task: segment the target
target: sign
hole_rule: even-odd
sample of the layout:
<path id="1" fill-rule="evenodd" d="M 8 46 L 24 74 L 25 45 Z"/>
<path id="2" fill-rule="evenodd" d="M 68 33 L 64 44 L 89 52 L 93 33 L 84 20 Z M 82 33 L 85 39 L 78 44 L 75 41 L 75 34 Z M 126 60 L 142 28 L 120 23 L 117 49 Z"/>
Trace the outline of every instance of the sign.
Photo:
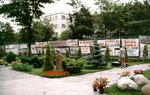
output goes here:
<path id="1" fill-rule="evenodd" d="M 145 44 L 140 44 L 140 57 L 143 58 L 143 52 Z M 148 50 L 148 58 L 150 58 L 150 44 L 147 44 Z"/>
<path id="2" fill-rule="evenodd" d="M 92 40 L 89 40 L 85 41 L 79 41 L 79 46 L 86 46 L 91 47 L 89 46 L 94 46 L 93 43 L 93 41 Z"/>
<path id="3" fill-rule="evenodd" d="M 145 44 L 150 43 L 150 36 L 139 36 L 139 40 L 141 44 L 142 43 Z"/>
<path id="4" fill-rule="evenodd" d="M 35 45 L 36 47 L 41 48 L 46 46 L 47 44 L 47 42 L 36 42 Z"/>
<path id="5" fill-rule="evenodd" d="M 120 39 L 108 39 L 110 40 L 106 40 L 106 46 L 109 47 L 110 53 L 109 51 L 110 55 L 111 56 L 118 56 L 119 54 L 120 43 Z"/>
<path id="6" fill-rule="evenodd" d="M 65 41 L 49 41 L 48 43 L 52 45 L 52 47 L 63 47 L 67 46 L 67 42 Z"/>
<path id="7" fill-rule="evenodd" d="M 90 47 L 81 47 L 81 50 L 82 54 L 89 54 L 90 52 Z"/>
<path id="8" fill-rule="evenodd" d="M 139 56 L 139 39 L 122 39 L 122 46 L 125 47 L 126 47 L 128 56 Z"/>
<path id="9" fill-rule="evenodd" d="M 77 47 L 78 45 L 78 40 L 76 39 L 74 40 L 67 40 L 67 46 L 73 47 Z"/>
<path id="10" fill-rule="evenodd" d="M 79 49 L 78 47 L 70 47 L 70 53 L 73 54 L 77 54 L 77 53 Z"/>
<path id="11" fill-rule="evenodd" d="M 60 53 L 65 54 L 67 52 L 65 51 L 69 49 L 67 48 L 54 48 L 55 51 L 59 51 Z"/>
<path id="12" fill-rule="evenodd" d="M 97 43 L 98 43 L 100 47 L 106 47 L 106 40 L 98 40 Z"/>
<path id="13" fill-rule="evenodd" d="M 27 48 L 27 44 L 20 44 L 19 47 L 21 49 Z"/>

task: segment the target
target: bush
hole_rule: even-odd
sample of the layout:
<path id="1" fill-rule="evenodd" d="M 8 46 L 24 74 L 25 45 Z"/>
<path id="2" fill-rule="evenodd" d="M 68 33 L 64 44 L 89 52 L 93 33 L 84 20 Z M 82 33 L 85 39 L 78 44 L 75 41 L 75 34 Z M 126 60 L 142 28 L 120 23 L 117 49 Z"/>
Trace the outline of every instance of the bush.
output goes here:
<path id="1" fill-rule="evenodd" d="M 6 58 L 5 59 L 7 63 L 11 63 L 12 61 L 16 61 L 16 55 L 11 52 L 6 56 Z"/>
<path id="2" fill-rule="evenodd" d="M 34 68 L 39 68 L 43 66 L 43 58 L 38 58 L 38 56 L 27 57 L 26 56 L 19 58 L 21 59 L 21 63 L 27 63 L 31 65 L 33 65 Z"/>
<path id="3" fill-rule="evenodd" d="M 1 46 L 0 48 L 0 58 L 1 58 L 6 54 L 3 48 Z"/>
<path id="4" fill-rule="evenodd" d="M 107 47 L 105 53 L 105 60 L 106 62 L 110 62 L 111 60 L 109 51 L 109 47 Z"/>
<path id="5" fill-rule="evenodd" d="M 79 46 L 78 54 L 78 58 L 81 58 L 82 56 L 81 48 Z"/>
<path id="6" fill-rule="evenodd" d="M 84 59 L 82 59 L 82 58 L 77 60 L 68 58 L 64 58 L 63 60 L 63 64 L 64 70 L 68 71 L 70 73 L 78 73 L 82 70 L 84 63 L 88 62 Z"/>
<path id="7" fill-rule="evenodd" d="M 50 45 L 47 45 L 46 48 L 46 53 L 44 61 L 43 69 L 44 73 L 45 71 L 49 71 L 54 69 L 54 56 L 53 51 Z"/>
<path id="8" fill-rule="evenodd" d="M 31 72 L 33 67 L 30 65 L 21 63 L 19 64 L 14 64 L 13 67 L 14 70 L 26 72 Z"/>
<path id="9" fill-rule="evenodd" d="M 147 45 L 145 45 L 143 51 L 143 61 L 146 62 L 148 61 L 148 49 Z"/>

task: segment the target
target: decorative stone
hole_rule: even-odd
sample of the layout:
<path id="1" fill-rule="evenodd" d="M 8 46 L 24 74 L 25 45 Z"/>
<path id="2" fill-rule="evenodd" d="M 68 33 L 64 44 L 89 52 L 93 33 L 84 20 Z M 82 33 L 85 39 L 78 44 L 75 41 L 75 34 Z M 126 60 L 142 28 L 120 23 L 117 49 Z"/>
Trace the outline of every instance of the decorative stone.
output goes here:
<path id="1" fill-rule="evenodd" d="M 62 61 L 62 57 L 60 53 L 58 53 L 56 57 L 56 70 L 61 71 L 63 71 Z"/>
<path id="2" fill-rule="evenodd" d="M 144 85 L 150 83 L 150 80 L 149 80 L 144 76 L 142 74 L 138 74 L 132 77 L 132 78 L 135 83 L 139 85 Z"/>
<path id="3" fill-rule="evenodd" d="M 118 88 L 122 89 L 123 90 L 129 89 L 132 90 L 137 90 L 138 89 L 138 85 L 128 77 L 122 77 L 118 80 L 117 84 Z"/>
<path id="4" fill-rule="evenodd" d="M 143 95 L 150 95 L 150 84 L 146 84 L 148 85 L 143 86 L 141 90 L 142 94 Z"/>

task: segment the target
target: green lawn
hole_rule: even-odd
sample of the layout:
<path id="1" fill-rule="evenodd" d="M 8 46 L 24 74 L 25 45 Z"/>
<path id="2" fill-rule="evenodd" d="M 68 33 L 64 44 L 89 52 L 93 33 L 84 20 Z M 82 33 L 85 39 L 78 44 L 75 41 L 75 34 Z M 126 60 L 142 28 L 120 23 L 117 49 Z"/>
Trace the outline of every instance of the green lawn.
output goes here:
<path id="1" fill-rule="evenodd" d="M 132 90 L 120 90 L 117 86 L 116 84 L 115 84 L 111 86 L 107 91 L 108 94 L 111 95 L 142 95 L 140 90 L 141 86 L 139 89 L 139 90 L 136 91 Z M 150 70 L 145 70 L 147 71 L 144 71 L 143 75 L 146 76 L 149 80 L 150 78 Z"/>

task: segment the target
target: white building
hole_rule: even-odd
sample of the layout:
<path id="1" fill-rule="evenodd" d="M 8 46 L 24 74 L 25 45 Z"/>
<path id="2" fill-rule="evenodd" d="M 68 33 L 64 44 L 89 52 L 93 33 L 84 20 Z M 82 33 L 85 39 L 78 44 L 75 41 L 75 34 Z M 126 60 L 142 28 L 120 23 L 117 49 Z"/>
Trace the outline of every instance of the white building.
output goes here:
<path id="1" fill-rule="evenodd" d="M 50 22 L 51 23 L 54 25 L 54 31 L 57 37 L 58 36 L 59 37 L 61 33 L 69 27 L 69 14 L 63 13 L 56 13 L 48 15 L 46 17 L 46 20 L 47 18 Z"/>

